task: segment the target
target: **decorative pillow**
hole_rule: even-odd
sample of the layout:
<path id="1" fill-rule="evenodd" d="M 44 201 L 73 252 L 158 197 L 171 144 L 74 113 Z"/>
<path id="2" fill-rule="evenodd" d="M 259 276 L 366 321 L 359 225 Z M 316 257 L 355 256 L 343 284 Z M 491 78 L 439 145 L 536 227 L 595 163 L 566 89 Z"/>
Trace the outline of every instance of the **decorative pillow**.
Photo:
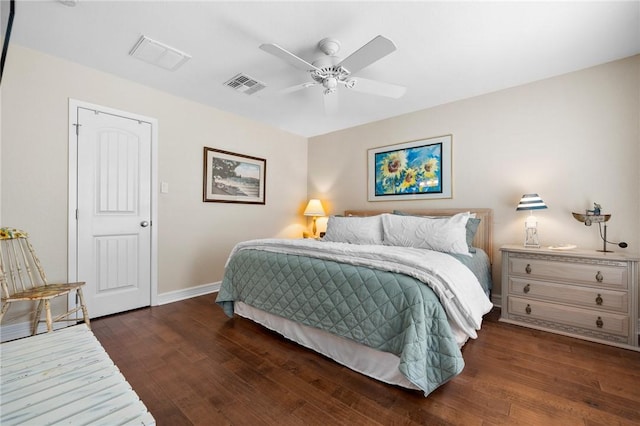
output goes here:
<path id="1" fill-rule="evenodd" d="M 481 219 L 475 217 L 475 213 L 471 213 L 469 218 L 466 224 L 466 239 L 470 254 L 471 253 L 475 253 L 476 249 L 473 245 L 473 241 L 477 232 L 478 227 L 480 223 Z M 406 216 L 410 216 L 425 217 L 435 219 L 444 219 L 452 217 L 450 216 L 422 216 L 414 215 L 398 210 L 394 210 L 393 214 L 397 215 Z"/>
<path id="2" fill-rule="evenodd" d="M 470 217 L 467 222 L 465 227 L 466 229 L 466 241 L 470 252 L 475 254 L 476 250 L 473 246 L 473 241 L 477 231 L 479 225 L 481 220 L 480 218 Z"/>
<path id="3" fill-rule="evenodd" d="M 469 255 L 469 250 L 466 240 L 466 224 L 469 218 L 469 212 L 457 214 L 451 217 L 438 219 L 415 216 L 406 216 L 387 214 L 382 216 L 384 244 L 389 245 L 430 249 L 443 252 Z"/>
<path id="4" fill-rule="evenodd" d="M 326 233 L 323 239 L 324 241 L 350 243 L 353 244 L 370 244 L 379 245 L 383 243 L 383 236 L 381 215 L 366 217 L 348 217 L 330 216 L 327 223 Z"/>

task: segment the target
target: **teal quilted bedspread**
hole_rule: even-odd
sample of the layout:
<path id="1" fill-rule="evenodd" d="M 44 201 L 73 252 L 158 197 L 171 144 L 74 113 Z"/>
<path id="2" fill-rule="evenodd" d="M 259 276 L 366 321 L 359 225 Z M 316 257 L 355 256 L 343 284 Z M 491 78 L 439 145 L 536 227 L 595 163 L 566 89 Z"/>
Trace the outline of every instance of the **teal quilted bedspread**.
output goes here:
<path id="1" fill-rule="evenodd" d="M 233 316 L 233 303 L 237 300 L 270 313 L 347 338 L 376 349 L 397 355 L 400 359 L 399 371 L 410 381 L 424 391 L 426 395 L 461 372 L 464 366 L 462 355 L 449 326 L 445 312 L 434 293 L 427 285 L 409 276 L 360 266 L 290 254 L 281 254 L 259 250 L 240 250 L 229 260 L 216 302 L 228 316 Z"/>

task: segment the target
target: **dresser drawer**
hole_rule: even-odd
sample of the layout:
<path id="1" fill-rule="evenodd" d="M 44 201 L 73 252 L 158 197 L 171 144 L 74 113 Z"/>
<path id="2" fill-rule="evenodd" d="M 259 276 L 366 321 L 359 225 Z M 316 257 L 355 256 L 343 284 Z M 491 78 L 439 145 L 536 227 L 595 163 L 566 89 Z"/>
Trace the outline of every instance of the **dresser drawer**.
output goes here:
<path id="1" fill-rule="evenodd" d="M 583 263 L 572 263 L 568 261 L 558 261 L 530 258 L 509 257 L 509 269 L 510 275 L 526 276 L 535 279 L 547 279 L 571 282 L 578 282 L 591 285 L 604 286 L 618 288 L 627 288 L 628 271 L 626 267 Z"/>
<path id="2" fill-rule="evenodd" d="M 629 335 L 629 316 L 607 312 L 601 312 L 553 303 L 515 297 L 511 296 L 508 302 L 509 314 L 514 314 L 526 318 L 537 319 L 547 322 L 551 322 L 593 331 L 600 333 L 612 334 L 625 337 Z M 581 330 L 571 330 L 579 334 Z"/>
<path id="3" fill-rule="evenodd" d="M 582 306 L 592 309 L 601 310 L 611 310 L 623 313 L 627 313 L 629 309 L 627 292 L 604 289 L 577 286 L 532 280 L 525 278 L 513 277 L 509 277 L 509 293 L 521 297 L 540 299 Z"/>

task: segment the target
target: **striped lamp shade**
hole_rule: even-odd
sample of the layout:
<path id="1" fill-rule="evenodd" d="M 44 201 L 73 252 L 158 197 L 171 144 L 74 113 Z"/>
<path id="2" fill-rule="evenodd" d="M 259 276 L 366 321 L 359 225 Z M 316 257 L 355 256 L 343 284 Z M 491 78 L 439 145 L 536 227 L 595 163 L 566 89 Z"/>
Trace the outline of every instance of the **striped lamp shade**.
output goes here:
<path id="1" fill-rule="evenodd" d="M 544 202 L 539 196 L 538 194 L 524 194 L 521 199 L 516 209 L 517 211 L 524 210 L 531 210 L 546 209 L 547 205 Z"/>

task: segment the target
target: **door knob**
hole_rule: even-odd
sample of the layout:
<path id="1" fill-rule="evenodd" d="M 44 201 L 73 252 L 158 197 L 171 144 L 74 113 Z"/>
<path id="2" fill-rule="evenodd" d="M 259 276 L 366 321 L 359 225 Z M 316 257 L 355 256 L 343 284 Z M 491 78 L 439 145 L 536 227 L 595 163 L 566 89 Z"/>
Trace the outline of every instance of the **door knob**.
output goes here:
<path id="1" fill-rule="evenodd" d="M 147 227 L 149 226 L 149 222 L 147 221 L 142 221 L 140 224 L 141 227 Z"/>

